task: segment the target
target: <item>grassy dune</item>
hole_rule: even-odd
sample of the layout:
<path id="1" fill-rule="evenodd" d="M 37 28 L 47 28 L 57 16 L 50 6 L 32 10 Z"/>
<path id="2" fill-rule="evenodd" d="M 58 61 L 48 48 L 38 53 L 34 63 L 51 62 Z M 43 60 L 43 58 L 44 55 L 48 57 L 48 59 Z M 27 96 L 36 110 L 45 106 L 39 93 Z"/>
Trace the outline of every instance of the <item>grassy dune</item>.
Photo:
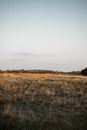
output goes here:
<path id="1" fill-rule="evenodd" d="M 48 72 L 32 72 L 22 72 L 18 71 L 20 72 L 0 72 L 0 130 L 52 130 L 87 130 L 87 77 L 79 75 L 71 74 L 58 73 Z"/>

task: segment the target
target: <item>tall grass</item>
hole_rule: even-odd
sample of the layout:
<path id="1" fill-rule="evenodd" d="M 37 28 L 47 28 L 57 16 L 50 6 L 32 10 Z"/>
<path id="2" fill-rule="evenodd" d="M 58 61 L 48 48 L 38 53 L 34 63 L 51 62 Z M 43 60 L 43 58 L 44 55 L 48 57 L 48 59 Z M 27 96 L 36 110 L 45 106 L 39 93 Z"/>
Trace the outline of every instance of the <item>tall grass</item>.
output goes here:
<path id="1" fill-rule="evenodd" d="M 86 130 L 87 128 L 87 78 L 83 76 L 63 74 L 36 74 L 30 74 L 22 73 L 24 74 L 17 73 L 19 74 L 11 73 L 13 74 L 5 73 L 0 73 L 0 130 L 52 130 Z"/>

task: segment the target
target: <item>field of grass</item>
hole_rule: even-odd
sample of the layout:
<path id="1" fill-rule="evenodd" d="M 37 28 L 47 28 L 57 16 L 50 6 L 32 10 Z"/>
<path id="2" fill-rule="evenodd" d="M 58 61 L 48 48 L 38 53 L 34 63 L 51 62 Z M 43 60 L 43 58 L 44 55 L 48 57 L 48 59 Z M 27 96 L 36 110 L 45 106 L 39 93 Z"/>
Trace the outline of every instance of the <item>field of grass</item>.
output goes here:
<path id="1" fill-rule="evenodd" d="M 85 76 L 78 75 L 72 74 L 56 73 L 48 72 L 44 73 L 36 72 L 0 72 L 0 130 L 52 130 L 87 130 L 87 77 Z"/>

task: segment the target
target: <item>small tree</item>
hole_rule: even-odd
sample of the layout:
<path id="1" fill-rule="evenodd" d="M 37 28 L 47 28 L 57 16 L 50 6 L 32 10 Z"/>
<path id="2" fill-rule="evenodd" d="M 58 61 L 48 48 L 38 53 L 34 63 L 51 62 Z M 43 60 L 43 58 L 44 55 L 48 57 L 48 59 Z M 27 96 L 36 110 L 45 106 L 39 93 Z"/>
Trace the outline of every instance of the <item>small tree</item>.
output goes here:
<path id="1" fill-rule="evenodd" d="M 87 76 L 87 68 L 86 68 L 82 70 L 81 73 L 83 75 Z"/>

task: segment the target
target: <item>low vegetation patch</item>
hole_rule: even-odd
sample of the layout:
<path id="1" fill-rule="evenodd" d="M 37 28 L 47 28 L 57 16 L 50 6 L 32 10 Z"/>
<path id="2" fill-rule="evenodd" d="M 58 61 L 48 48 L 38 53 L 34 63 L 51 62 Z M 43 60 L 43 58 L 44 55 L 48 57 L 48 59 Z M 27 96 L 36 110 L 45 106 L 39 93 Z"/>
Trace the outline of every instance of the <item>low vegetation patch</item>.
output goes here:
<path id="1" fill-rule="evenodd" d="M 52 130 L 87 130 L 87 77 L 85 76 L 71 74 L 59 73 L 53 73 L 49 72 L 43 73 L 34 73 L 30 72 L 30 73 L 26 72 L 22 73 L 17 73 L 13 72 L 9 73 L 4 71 L 3 74 L 1 71 L 0 76 L 0 130 Z"/>

